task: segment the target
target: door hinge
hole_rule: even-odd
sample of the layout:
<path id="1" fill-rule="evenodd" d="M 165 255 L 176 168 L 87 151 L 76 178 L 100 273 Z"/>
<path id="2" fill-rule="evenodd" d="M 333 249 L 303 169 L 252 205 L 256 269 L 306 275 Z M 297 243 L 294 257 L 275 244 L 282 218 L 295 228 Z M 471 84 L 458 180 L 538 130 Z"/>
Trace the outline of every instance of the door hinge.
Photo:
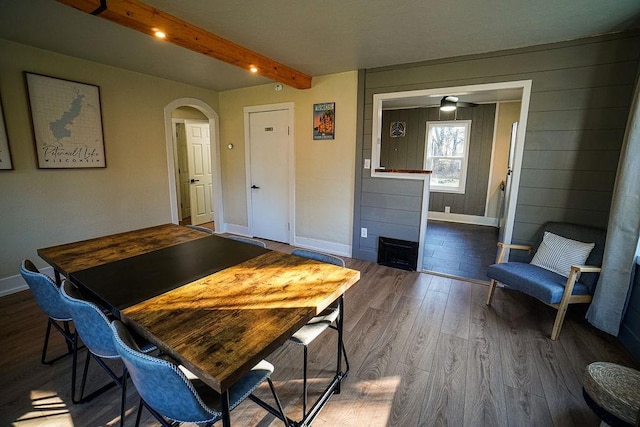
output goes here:
<path id="1" fill-rule="evenodd" d="M 290 135 L 290 129 L 289 125 L 287 129 L 288 133 L 286 134 Z"/>
<path id="2" fill-rule="evenodd" d="M 291 231 L 290 227 L 290 223 L 287 223 L 287 227 L 288 231 Z"/>

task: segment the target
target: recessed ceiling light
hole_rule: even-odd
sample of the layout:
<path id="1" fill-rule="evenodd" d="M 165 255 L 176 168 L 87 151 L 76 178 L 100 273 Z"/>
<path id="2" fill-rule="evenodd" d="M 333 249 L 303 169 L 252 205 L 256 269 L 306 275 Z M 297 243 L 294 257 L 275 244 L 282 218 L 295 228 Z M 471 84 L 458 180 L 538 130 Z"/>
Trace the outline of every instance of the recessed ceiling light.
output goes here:
<path id="1" fill-rule="evenodd" d="M 154 34 L 157 38 L 164 39 L 166 38 L 166 33 L 160 30 L 154 29 Z"/>
<path id="2" fill-rule="evenodd" d="M 252 73 L 256 73 L 258 72 L 258 68 L 256 66 L 252 65 L 253 66 L 249 66 L 251 67 L 249 68 Z"/>

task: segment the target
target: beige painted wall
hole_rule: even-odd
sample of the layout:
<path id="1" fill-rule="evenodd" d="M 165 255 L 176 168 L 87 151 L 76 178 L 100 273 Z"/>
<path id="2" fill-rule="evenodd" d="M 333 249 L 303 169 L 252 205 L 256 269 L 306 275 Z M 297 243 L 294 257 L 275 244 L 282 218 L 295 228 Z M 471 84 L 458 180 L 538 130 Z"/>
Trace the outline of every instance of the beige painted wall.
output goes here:
<path id="1" fill-rule="evenodd" d="M 313 78 L 312 89 L 298 90 L 285 86 L 281 92 L 275 92 L 273 84 L 222 92 L 220 94 L 220 126 L 225 222 L 247 227 L 244 134 L 244 107 L 289 102 L 295 102 L 295 136 L 296 236 L 351 246 L 353 216 L 357 88 L 357 71 Z M 336 140 L 314 141 L 312 135 L 312 113 L 313 103 L 336 102 Z M 226 147 L 229 143 L 235 144 L 231 151 Z"/>
<path id="2" fill-rule="evenodd" d="M 493 167 L 489 182 L 489 190 L 486 217 L 499 218 L 499 210 L 501 206 L 501 202 L 502 192 L 500 188 L 501 181 L 506 178 L 511 132 L 511 124 L 519 120 L 521 102 L 517 101 L 515 102 L 502 102 L 498 104 L 498 114 L 496 126 L 495 144 L 493 151 Z"/>
<path id="3" fill-rule="evenodd" d="M 163 109 L 171 101 L 184 97 L 197 98 L 218 110 L 217 92 L 144 75 L 6 41 L 0 39 L 0 88 L 15 171 L 0 172 L 0 279 L 17 274 L 20 260 L 28 257 L 41 266 L 45 265 L 36 254 L 37 248 L 171 221 Z M 37 170 L 28 101 L 23 71 L 39 73 L 100 86 L 107 167 L 103 169 L 63 170 Z"/>
<path id="4" fill-rule="evenodd" d="M 208 121 L 207 117 L 203 113 L 196 109 L 191 107 L 179 107 L 173 111 L 171 115 L 173 119 L 197 120 L 206 120 Z"/>

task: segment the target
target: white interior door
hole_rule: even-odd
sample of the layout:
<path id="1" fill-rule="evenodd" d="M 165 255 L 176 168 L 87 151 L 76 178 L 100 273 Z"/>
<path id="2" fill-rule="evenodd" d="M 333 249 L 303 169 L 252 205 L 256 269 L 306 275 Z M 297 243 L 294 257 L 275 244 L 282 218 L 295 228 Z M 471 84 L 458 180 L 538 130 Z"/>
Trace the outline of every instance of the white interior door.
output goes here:
<path id="1" fill-rule="evenodd" d="M 187 149 L 190 189 L 191 224 L 196 225 L 213 221 L 213 198 L 210 137 L 209 122 L 185 121 L 185 126 L 187 145 Z"/>
<path id="2" fill-rule="evenodd" d="M 251 112 L 249 116 L 250 174 L 248 184 L 250 188 L 250 210 L 252 234 L 256 237 L 287 243 L 289 242 L 289 148 L 289 110 L 276 110 L 274 111 Z"/>

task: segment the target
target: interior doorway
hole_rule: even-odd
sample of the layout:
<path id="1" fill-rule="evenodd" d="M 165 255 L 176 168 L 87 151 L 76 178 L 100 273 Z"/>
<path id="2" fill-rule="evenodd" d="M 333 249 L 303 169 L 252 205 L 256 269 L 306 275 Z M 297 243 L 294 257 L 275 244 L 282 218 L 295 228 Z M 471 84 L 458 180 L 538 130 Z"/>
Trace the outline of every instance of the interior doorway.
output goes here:
<path id="1" fill-rule="evenodd" d="M 200 178 L 190 177 L 186 179 L 189 175 L 184 173 L 185 167 L 189 169 L 186 142 L 187 122 L 198 123 L 200 135 L 206 133 L 209 138 L 209 148 L 201 148 L 202 155 L 200 159 L 201 169 L 210 169 L 211 182 L 206 185 L 209 189 L 202 188 L 200 195 L 201 201 L 210 196 L 213 219 L 200 224 L 213 229 L 218 233 L 225 232 L 224 221 L 224 210 L 222 192 L 220 165 L 219 132 L 219 120 L 217 113 L 208 105 L 200 100 L 192 98 L 179 98 L 170 103 L 164 108 L 170 207 L 171 211 L 171 222 L 183 224 L 192 223 L 191 218 L 193 207 L 187 185 L 191 185 L 191 179 L 197 180 Z M 176 130 L 176 123 L 183 123 L 185 131 L 185 149 L 178 148 L 176 132 L 180 130 L 180 124 Z M 186 205 L 190 207 L 186 210 L 182 207 Z"/>
<path id="2" fill-rule="evenodd" d="M 473 120 L 468 120 L 475 129 L 470 140 L 472 147 L 469 156 L 473 164 L 467 177 L 467 191 L 457 195 L 436 187 L 432 176 L 429 212 L 423 252 L 423 270 L 487 282 L 486 268 L 495 262 L 498 241 L 504 241 L 505 219 L 511 193 L 511 176 L 514 170 L 513 162 L 518 120 L 520 116 L 521 100 L 518 98 L 499 102 L 490 102 L 466 109 L 473 111 Z M 469 111 L 463 111 L 461 115 L 471 117 Z"/>

